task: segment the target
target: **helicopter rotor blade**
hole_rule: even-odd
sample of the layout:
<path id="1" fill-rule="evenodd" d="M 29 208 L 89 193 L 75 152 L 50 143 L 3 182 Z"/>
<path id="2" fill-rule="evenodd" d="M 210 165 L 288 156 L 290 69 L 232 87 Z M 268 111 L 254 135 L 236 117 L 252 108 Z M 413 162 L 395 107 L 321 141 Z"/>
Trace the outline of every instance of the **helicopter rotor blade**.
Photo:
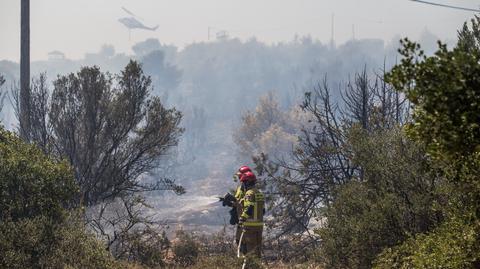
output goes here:
<path id="1" fill-rule="evenodd" d="M 124 7 L 122 6 L 121 8 L 127 13 L 133 17 L 138 19 L 142 20 L 144 19 L 136 15 L 135 14 Z"/>

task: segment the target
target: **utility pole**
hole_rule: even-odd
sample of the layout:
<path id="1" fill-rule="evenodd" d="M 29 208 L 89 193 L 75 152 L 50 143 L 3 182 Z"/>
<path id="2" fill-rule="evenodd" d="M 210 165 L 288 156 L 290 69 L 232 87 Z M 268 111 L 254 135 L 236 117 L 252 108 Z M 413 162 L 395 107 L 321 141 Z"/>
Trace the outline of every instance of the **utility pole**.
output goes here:
<path id="1" fill-rule="evenodd" d="M 331 18 L 331 37 L 330 44 L 332 50 L 335 46 L 334 33 L 335 28 L 334 27 L 334 13 L 332 13 Z"/>
<path id="2" fill-rule="evenodd" d="M 30 134 L 30 121 L 29 117 L 30 103 L 30 37 L 30 0 L 21 0 L 21 44 L 20 67 L 20 83 L 19 110 L 19 114 L 20 136 L 24 139 L 28 140 L 29 132 Z"/>

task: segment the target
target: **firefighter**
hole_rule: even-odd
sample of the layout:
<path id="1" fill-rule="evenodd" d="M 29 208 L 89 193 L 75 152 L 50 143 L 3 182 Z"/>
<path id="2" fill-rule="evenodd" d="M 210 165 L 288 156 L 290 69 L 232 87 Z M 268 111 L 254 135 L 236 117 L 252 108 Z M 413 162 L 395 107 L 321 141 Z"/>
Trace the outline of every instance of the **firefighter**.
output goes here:
<path id="1" fill-rule="evenodd" d="M 239 240 L 239 250 L 243 255 L 252 254 L 259 258 L 261 257 L 262 235 L 264 223 L 263 222 L 263 216 L 265 212 L 264 207 L 264 196 L 262 192 L 256 188 L 256 177 L 250 170 L 242 175 L 240 179 L 244 193 L 244 196 L 239 201 L 241 212 L 239 220 L 239 225 L 242 229 L 242 233 Z"/>
<path id="2" fill-rule="evenodd" d="M 229 211 L 230 215 L 230 225 L 237 225 L 236 233 L 235 238 L 235 242 L 238 246 L 240 238 L 242 232 L 242 228 L 239 224 L 239 219 L 242 212 L 242 205 L 240 202 L 243 198 L 245 194 L 246 188 L 245 184 L 242 181 L 242 176 L 248 172 L 252 173 L 250 168 L 247 166 L 241 166 L 238 170 L 233 176 L 235 183 L 240 179 L 240 183 L 236 190 L 234 195 L 228 193 L 223 197 L 219 197 L 219 199 L 222 203 L 223 206 L 228 206 L 233 208 Z"/>
<path id="3" fill-rule="evenodd" d="M 252 172 L 250 168 L 249 167 L 244 165 L 239 168 L 238 171 L 235 175 L 240 181 L 240 183 L 236 190 L 235 195 L 234 195 L 237 202 L 233 204 L 236 208 L 237 216 L 237 220 L 239 220 L 241 216 L 240 216 L 242 212 L 242 206 L 240 202 L 244 197 L 245 191 L 245 187 L 242 181 L 242 175 L 248 172 Z M 242 231 L 242 227 L 237 222 L 237 227 L 236 232 L 235 241 L 237 245 L 238 246 L 240 238 Z"/>

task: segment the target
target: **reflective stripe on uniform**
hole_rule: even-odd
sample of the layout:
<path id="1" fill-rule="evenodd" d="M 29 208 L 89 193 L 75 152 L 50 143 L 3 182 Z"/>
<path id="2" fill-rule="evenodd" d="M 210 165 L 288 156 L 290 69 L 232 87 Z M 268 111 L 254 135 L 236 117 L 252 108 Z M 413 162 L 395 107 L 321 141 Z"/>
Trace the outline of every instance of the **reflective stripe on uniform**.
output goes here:
<path id="1" fill-rule="evenodd" d="M 242 217 L 246 219 L 243 226 L 258 227 L 263 226 L 263 220 L 264 200 L 264 196 L 261 192 L 256 189 L 251 189 L 247 191 L 246 190 L 244 199 L 242 201 L 243 208 Z M 251 215 L 247 214 L 248 207 L 253 209 Z"/>
<path id="2" fill-rule="evenodd" d="M 262 222 L 249 222 L 247 221 L 243 223 L 244 226 L 249 227 L 257 227 L 262 226 L 265 224 Z"/>
<path id="3" fill-rule="evenodd" d="M 257 221 L 260 220 L 263 220 L 263 216 L 261 219 L 259 219 L 259 215 L 262 215 L 263 213 L 263 207 L 264 197 L 262 193 L 256 192 L 255 195 L 254 214 L 253 219 Z M 261 210 L 262 212 L 260 212 Z"/>

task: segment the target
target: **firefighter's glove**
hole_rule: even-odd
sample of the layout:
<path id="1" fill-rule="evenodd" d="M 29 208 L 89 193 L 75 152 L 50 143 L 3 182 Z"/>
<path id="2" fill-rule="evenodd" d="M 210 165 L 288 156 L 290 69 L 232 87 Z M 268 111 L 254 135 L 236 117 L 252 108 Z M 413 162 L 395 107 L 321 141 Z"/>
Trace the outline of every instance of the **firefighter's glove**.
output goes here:
<path id="1" fill-rule="evenodd" d="M 221 201 L 223 206 L 226 206 L 233 207 L 235 202 L 236 202 L 236 199 L 232 194 L 228 193 L 223 197 L 219 197 L 219 201 Z"/>
<path id="2" fill-rule="evenodd" d="M 243 225 L 246 220 L 246 218 L 242 217 L 239 219 L 239 225 Z"/>
<path id="3" fill-rule="evenodd" d="M 224 207 L 227 206 L 227 202 L 224 197 L 219 197 L 219 201 L 222 202 L 222 206 Z"/>
<path id="4" fill-rule="evenodd" d="M 238 208 L 234 207 L 229 211 L 230 215 L 230 221 L 229 221 L 231 225 L 234 225 L 239 223 L 239 221 L 237 213 L 237 209 Z"/>

